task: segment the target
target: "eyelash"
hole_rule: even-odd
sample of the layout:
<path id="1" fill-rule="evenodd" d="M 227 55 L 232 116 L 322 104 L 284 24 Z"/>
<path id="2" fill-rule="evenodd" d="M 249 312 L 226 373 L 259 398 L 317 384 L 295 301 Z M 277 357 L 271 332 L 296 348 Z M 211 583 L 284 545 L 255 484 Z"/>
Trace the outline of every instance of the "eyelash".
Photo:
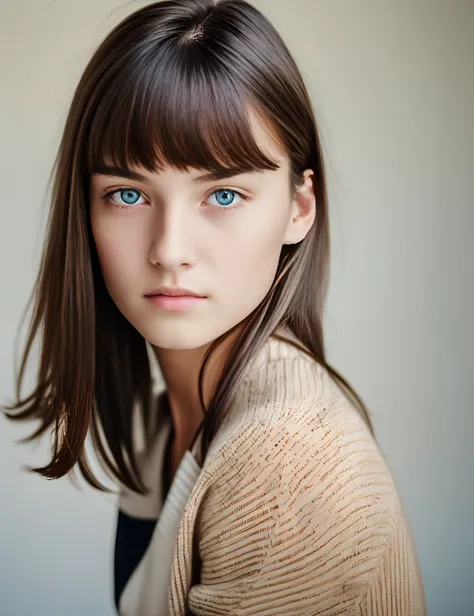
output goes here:
<path id="1" fill-rule="evenodd" d="M 133 209 L 133 206 L 114 203 L 111 199 L 113 194 L 126 190 L 132 190 L 138 192 L 142 197 L 147 198 L 138 189 L 128 186 L 121 186 L 107 191 L 102 197 L 102 199 L 118 209 L 129 210 Z M 220 211 L 234 211 L 243 206 L 245 201 L 246 201 L 250 198 L 237 190 L 226 187 L 222 187 L 211 192 L 206 199 L 215 193 L 221 191 L 228 191 L 236 194 L 243 200 L 238 205 L 232 206 L 210 206 L 215 207 Z"/>

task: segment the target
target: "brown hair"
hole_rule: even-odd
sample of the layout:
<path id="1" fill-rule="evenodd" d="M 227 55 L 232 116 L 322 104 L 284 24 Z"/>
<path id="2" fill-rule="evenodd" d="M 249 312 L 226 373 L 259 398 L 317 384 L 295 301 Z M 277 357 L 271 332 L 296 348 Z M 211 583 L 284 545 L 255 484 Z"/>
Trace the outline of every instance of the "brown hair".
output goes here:
<path id="1" fill-rule="evenodd" d="M 230 404 L 250 360 L 280 325 L 289 329 L 312 357 L 324 367 L 358 407 L 372 430 L 367 410 L 353 388 L 326 362 L 322 321 L 328 281 L 329 232 L 326 184 L 320 140 L 310 100 L 303 79 L 283 40 L 266 18 L 245 0 L 170 0 L 151 4 L 131 14 L 114 28 L 93 54 L 75 91 L 53 169 L 52 203 L 44 252 L 34 292 L 34 310 L 17 380 L 16 404 L 6 407 L 9 419 L 40 419 L 40 425 L 25 441 L 34 439 L 53 426 L 52 459 L 46 466 L 30 469 L 48 478 L 59 478 L 72 470 L 76 463 L 86 480 L 97 489 L 107 490 L 93 474 L 85 454 L 85 440 L 90 431 L 96 453 L 109 475 L 142 494 L 147 490 L 140 477 L 133 445 L 133 409 L 137 407 L 146 426 L 152 425 L 151 374 L 146 341 L 121 314 L 106 290 L 91 232 L 89 213 L 90 175 L 107 161 L 120 166 L 138 165 L 155 172 L 167 163 L 179 169 L 203 168 L 225 177 L 251 170 L 275 169 L 279 166 L 258 149 L 247 116 L 249 107 L 261 116 L 290 157 L 290 195 L 302 184 L 304 169 L 312 169 L 317 219 L 302 242 L 283 246 L 274 284 L 261 304 L 246 318 L 239 341 L 232 349 L 215 392 L 206 410 L 202 398 L 202 377 L 207 358 L 230 331 L 214 341 L 201 367 L 199 387 L 205 417 L 202 424 L 201 455 L 202 459 Z M 29 397 L 20 397 L 25 367 L 37 334 L 43 339 L 36 387 Z"/>

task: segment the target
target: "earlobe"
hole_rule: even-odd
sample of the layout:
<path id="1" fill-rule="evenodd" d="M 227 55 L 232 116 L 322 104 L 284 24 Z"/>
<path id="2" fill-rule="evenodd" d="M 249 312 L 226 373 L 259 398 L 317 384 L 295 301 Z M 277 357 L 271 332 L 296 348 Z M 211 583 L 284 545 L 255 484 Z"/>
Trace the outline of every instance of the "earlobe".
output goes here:
<path id="1" fill-rule="evenodd" d="M 304 181 L 300 188 L 296 192 L 291 209 L 291 215 L 285 236 L 284 244 L 295 244 L 303 240 L 309 231 L 315 219 L 316 209 L 316 200 L 313 187 L 312 177 L 314 174 L 313 170 L 308 169 L 303 172 Z"/>

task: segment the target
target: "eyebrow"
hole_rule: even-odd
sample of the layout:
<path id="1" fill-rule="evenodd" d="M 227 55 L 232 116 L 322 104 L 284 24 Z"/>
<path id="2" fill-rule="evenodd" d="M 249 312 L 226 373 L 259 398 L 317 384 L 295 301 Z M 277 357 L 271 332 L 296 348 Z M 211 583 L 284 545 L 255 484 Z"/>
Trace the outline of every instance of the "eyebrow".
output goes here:
<path id="1" fill-rule="evenodd" d="M 144 175 L 141 174 L 126 167 L 121 167 L 105 165 L 102 165 L 92 170 L 92 175 L 103 175 L 117 177 L 121 177 L 138 181 L 148 182 L 148 178 Z M 194 178 L 193 181 L 201 183 L 229 178 L 245 172 L 245 171 L 230 168 L 217 171 L 209 171 L 199 175 Z"/>

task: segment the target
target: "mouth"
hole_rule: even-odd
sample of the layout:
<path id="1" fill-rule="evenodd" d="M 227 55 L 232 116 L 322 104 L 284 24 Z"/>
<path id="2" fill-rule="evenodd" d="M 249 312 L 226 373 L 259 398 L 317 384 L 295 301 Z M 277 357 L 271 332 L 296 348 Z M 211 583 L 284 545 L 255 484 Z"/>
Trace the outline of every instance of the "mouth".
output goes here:
<path id="1" fill-rule="evenodd" d="M 207 298 L 202 296 L 186 295 L 178 295 L 155 294 L 151 295 L 146 295 L 147 299 L 160 309 L 171 311 L 180 311 L 189 309 L 203 302 Z"/>
<path id="2" fill-rule="evenodd" d="M 146 297 L 154 297 L 158 296 L 171 297 L 195 297 L 204 298 L 205 296 L 183 287 L 161 287 L 154 290 L 147 294 L 146 293 Z"/>

